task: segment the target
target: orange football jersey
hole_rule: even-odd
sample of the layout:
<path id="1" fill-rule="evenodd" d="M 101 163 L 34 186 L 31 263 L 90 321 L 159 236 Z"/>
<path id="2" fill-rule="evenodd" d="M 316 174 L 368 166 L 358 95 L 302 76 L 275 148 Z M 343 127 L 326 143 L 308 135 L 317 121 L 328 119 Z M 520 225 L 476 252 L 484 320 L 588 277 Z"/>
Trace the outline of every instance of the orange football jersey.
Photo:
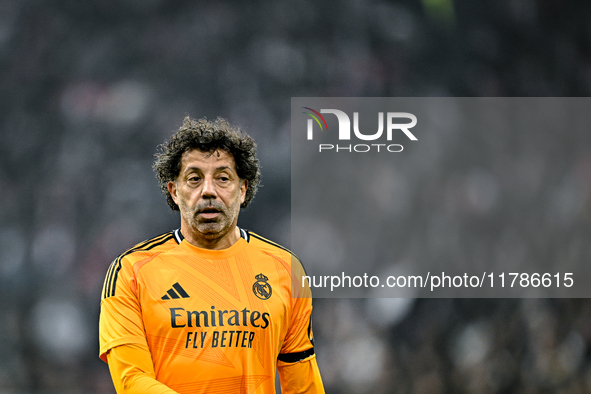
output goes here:
<path id="1" fill-rule="evenodd" d="M 303 268 L 297 258 L 286 249 L 253 233 L 240 229 L 242 237 L 226 250 L 209 250 L 196 247 L 184 240 L 179 230 L 164 234 L 136 246 L 123 254 L 112 263 L 107 273 L 102 293 L 100 323 L 100 356 L 105 362 L 108 350 L 121 345 L 136 344 L 148 347 L 152 358 L 156 379 L 178 393 L 221 392 L 269 393 L 274 391 L 276 369 L 288 365 L 312 360 L 316 366 L 311 321 L 312 302 L 308 288 L 292 287 L 293 278 L 303 276 Z M 307 373 L 302 384 L 311 384 L 306 379 L 320 379 L 319 374 Z"/>

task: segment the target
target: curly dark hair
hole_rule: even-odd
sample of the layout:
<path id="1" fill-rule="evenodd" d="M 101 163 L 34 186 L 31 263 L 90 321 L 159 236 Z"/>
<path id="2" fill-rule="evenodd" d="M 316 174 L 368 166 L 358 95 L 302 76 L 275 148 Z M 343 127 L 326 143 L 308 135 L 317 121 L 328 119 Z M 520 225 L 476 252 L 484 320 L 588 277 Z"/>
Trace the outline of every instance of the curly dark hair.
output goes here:
<path id="1" fill-rule="evenodd" d="M 187 115 L 178 131 L 166 142 L 158 146 L 159 151 L 154 155 L 155 159 L 153 166 L 162 192 L 166 197 L 168 205 L 174 210 L 178 211 L 179 207 L 173 200 L 168 190 L 168 182 L 177 180 L 181 167 L 181 160 L 184 153 L 196 149 L 205 152 L 213 152 L 217 150 L 222 150 L 232 155 L 236 164 L 238 178 L 249 181 L 244 202 L 239 207 L 246 208 L 256 193 L 260 180 L 260 166 L 256 151 L 256 143 L 249 135 L 232 125 L 225 119 L 218 117 L 214 122 L 204 118 L 197 120 L 190 119 Z"/>

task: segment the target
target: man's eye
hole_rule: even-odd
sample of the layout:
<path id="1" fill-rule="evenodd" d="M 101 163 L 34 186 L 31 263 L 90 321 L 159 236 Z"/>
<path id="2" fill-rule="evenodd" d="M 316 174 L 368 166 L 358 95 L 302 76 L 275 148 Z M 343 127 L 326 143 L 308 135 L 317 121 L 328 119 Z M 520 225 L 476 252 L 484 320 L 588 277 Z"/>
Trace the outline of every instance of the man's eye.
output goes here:
<path id="1" fill-rule="evenodd" d="M 189 181 L 196 182 L 200 180 L 201 179 L 197 176 L 192 176 L 194 177 L 190 177 L 189 180 Z"/>

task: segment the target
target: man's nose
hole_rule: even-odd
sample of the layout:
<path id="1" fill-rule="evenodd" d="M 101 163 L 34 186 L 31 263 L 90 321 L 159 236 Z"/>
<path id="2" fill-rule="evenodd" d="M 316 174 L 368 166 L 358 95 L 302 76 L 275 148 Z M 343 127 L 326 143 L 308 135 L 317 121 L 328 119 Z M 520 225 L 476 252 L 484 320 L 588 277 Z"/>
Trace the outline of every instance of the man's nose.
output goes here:
<path id="1" fill-rule="evenodd" d="M 202 196 L 205 197 L 211 198 L 212 197 L 217 197 L 217 192 L 215 186 L 214 180 L 210 177 L 206 177 L 203 183 Z"/>

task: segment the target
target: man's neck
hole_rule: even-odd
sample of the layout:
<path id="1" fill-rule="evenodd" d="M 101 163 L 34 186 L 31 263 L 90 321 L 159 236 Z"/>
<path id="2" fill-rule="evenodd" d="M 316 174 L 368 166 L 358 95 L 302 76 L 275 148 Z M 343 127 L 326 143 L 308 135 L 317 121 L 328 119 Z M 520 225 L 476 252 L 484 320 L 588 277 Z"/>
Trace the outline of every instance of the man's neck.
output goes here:
<path id="1" fill-rule="evenodd" d="M 213 238 L 208 238 L 194 232 L 193 229 L 181 222 L 181 232 L 187 242 L 188 242 L 194 246 L 205 249 L 216 250 L 221 250 L 229 248 L 237 242 L 240 238 L 240 230 L 236 225 L 227 233 L 219 237 Z"/>

